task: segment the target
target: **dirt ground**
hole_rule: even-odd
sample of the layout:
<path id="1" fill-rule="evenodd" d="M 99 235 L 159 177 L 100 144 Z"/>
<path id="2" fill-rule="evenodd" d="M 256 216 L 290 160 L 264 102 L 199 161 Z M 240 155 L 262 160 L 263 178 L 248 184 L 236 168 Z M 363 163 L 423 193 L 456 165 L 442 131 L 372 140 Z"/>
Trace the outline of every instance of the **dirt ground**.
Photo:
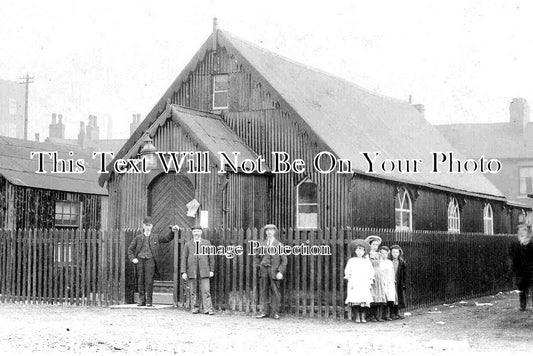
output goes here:
<path id="1" fill-rule="evenodd" d="M 488 352 L 498 354 L 507 354 L 521 352 L 531 354 L 533 347 L 533 309 L 523 312 L 518 311 L 517 293 L 511 292 L 464 302 L 413 311 L 406 319 L 391 322 L 359 324 L 342 320 L 323 320 L 284 316 L 279 320 L 268 319 L 258 320 L 248 315 L 220 313 L 214 316 L 192 315 L 184 310 L 172 309 L 116 309 L 93 307 L 60 306 L 17 304 L 0 304 L 0 355 L 36 353 L 57 354 L 225 354 L 304 354 L 337 355 L 414 353 L 419 354 Z M 493 305 L 476 305 L 476 303 L 490 303 Z"/>

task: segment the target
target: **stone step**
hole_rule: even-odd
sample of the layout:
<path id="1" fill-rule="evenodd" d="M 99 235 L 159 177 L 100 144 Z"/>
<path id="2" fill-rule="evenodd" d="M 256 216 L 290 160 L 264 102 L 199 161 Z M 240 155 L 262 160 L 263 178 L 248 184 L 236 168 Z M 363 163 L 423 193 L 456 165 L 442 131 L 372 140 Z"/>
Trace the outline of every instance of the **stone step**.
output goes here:
<path id="1" fill-rule="evenodd" d="M 153 301 L 152 299 L 153 304 L 171 305 L 175 304 L 173 302 L 173 293 L 165 293 L 155 292 L 154 290 L 153 297 Z M 134 293 L 134 303 L 136 304 L 138 301 L 138 293 Z"/>
<path id="2" fill-rule="evenodd" d="M 170 293 L 172 294 L 174 290 L 173 281 L 154 281 L 154 292 L 163 293 Z"/>

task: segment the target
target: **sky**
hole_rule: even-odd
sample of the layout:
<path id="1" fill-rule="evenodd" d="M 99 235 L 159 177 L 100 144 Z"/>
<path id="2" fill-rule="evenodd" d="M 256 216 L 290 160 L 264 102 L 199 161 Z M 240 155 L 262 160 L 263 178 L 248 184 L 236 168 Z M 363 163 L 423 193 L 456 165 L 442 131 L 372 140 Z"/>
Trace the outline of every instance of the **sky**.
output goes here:
<path id="1" fill-rule="evenodd" d="M 0 78 L 17 81 L 27 72 L 36 79 L 30 87 L 29 110 L 29 139 L 38 131 L 42 139 L 47 137 L 52 112 L 63 114 L 67 138 L 76 138 L 81 120 L 87 123 L 89 115 L 97 115 L 102 139 L 108 137 L 108 121 L 112 125 L 111 138 L 128 138 L 132 114 L 139 113 L 145 117 L 212 31 L 212 18 L 217 17 L 221 28 L 279 54 L 346 79 L 368 89 L 391 97 L 406 100 L 412 95 L 413 103 L 425 104 L 427 120 L 434 124 L 462 122 L 508 122 L 508 106 L 513 97 L 525 97 L 533 106 L 533 1 L 426 1 L 356 1 L 242 1 L 238 0 L 152 1 L 45 1 L 0 0 Z"/>

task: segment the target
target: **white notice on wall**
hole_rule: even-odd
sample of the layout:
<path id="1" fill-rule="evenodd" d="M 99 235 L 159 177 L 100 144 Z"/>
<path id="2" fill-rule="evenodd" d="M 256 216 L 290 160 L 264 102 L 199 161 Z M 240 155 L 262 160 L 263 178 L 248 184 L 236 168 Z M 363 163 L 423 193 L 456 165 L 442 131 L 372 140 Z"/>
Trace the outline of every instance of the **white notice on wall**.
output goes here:
<path id="1" fill-rule="evenodd" d="M 208 228 L 208 211 L 206 210 L 201 210 L 200 213 L 200 226 L 203 228 Z"/>
<path id="2" fill-rule="evenodd" d="M 188 203 L 186 204 L 187 210 L 187 216 L 191 217 L 195 217 L 196 215 L 196 213 L 200 205 L 200 204 L 195 198 Z"/>

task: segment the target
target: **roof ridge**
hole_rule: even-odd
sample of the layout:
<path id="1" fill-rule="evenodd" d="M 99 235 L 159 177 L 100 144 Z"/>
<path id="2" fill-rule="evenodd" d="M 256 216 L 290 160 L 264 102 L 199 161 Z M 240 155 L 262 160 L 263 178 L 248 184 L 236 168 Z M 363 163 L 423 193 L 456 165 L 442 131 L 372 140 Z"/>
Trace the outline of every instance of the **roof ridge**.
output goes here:
<path id="1" fill-rule="evenodd" d="M 354 82 L 347 79 L 323 70 L 315 67 L 308 64 L 302 63 L 273 51 L 260 46 L 254 43 L 234 34 L 230 32 L 225 30 L 219 29 L 222 33 L 240 41 L 272 56 L 277 57 L 283 60 L 311 71 L 327 76 L 336 80 L 339 80 L 348 84 L 377 97 L 381 98 L 402 104 L 406 104 L 408 106 L 412 106 L 405 100 L 385 95 L 385 94 L 366 88 Z"/>

